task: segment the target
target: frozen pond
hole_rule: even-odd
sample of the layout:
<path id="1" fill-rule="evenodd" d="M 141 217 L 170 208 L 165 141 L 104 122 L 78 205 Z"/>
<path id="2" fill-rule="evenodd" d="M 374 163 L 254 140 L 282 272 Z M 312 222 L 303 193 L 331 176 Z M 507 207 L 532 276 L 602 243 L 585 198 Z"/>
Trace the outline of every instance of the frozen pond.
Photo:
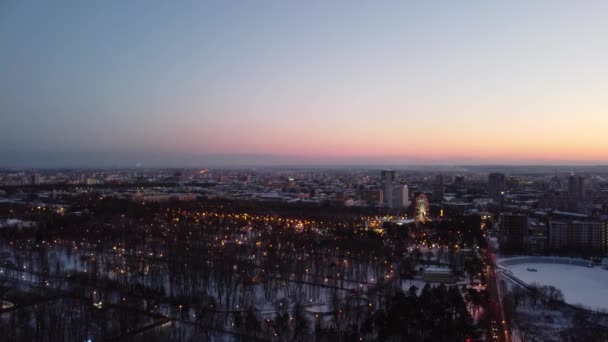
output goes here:
<path id="1" fill-rule="evenodd" d="M 608 271 L 598 266 L 591 268 L 577 265 L 567 264 L 539 263 L 522 263 L 508 266 L 508 270 L 516 277 L 528 284 L 536 283 L 542 285 L 550 285 L 554 286 L 562 291 L 566 302 L 570 304 L 579 305 L 594 309 L 608 309 Z M 527 269 L 536 269 L 536 271 L 530 271 Z"/>

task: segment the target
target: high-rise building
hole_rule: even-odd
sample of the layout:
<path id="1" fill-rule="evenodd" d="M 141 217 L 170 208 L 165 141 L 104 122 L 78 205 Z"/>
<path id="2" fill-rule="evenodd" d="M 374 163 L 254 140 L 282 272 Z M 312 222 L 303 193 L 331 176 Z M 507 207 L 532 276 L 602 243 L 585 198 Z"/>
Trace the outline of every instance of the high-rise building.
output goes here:
<path id="1" fill-rule="evenodd" d="M 363 190 L 361 194 L 362 201 L 363 200 L 369 205 L 375 206 L 384 204 L 384 198 L 383 194 L 384 194 L 383 190 Z"/>
<path id="2" fill-rule="evenodd" d="M 394 208 L 393 201 L 393 190 L 394 182 L 396 178 L 395 170 L 381 170 L 381 176 L 384 193 L 383 194 L 384 201 L 384 205 L 389 208 Z"/>
<path id="3" fill-rule="evenodd" d="M 436 176 L 436 178 L 435 182 L 433 186 L 433 198 L 435 202 L 443 203 L 444 193 L 444 179 L 443 174 L 440 174 Z"/>
<path id="4" fill-rule="evenodd" d="M 489 196 L 495 199 L 499 198 L 502 193 L 506 190 L 506 179 L 504 173 L 490 173 L 488 177 L 488 192 Z"/>
<path id="5" fill-rule="evenodd" d="M 606 222 L 592 221 L 574 221 L 552 220 L 549 223 L 549 247 L 556 250 L 567 249 L 581 251 L 586 251 L 598 255 L 606 255 L 608 252 L 608 226 Z"/>
<path id="6" fill-rule="evenodd" d="M 394 185 L 392 192 L 393 198 L 392 205 L 393 203 L 393 208 L 402 209 L 408 208 L 410 204 L 409 197 L 409 191 L 407 185 L 403 184 Z"/>
<path id="7" fill-rule="evenodd" d="M 508 213 L 502 213 L 500 216 L 500 244 L 511 250 L 518 251 L 523 250 L 528 234 L 528 215 Z"/>
<path id="8" fill-rule="evenodd" d="M 478 214 L 470 214 L 462 216 L 462 237 L 464 241 L 474 241 L 480 237 L 482 233 L 481 229 L 482 223 L 482 217 Z"/>
<path id="9" fill-rule="evenodd" d="M 461 175 L 458 175 L 454 177 L 454 185 L 461 186 L 463 186 L 465 183 L 465 177 Z"/>
<path id="10" fill-rule="evenodd" d="M 572 174 L 569 178 L 568 186 L 569 196 L 574 199 L 579 200 L 580 200 L 584 199 L 585 195 L 585 181 L 584 177 Z"/>
<path id="11" fill-rule="evenodd" d="M 289 177 L 286 181 L 284 187 L 285 191 L 290 191 L 297 190 L 298 187 L 296 182 L 294 178 Z"/>
<path id="12" fill-rule="evenodd" d="M 30 184 L 33 185 L 37 185 L 41 184 L 41 178 L 40 174 L 36 173 L 35 173 L 30 176 Z"/>

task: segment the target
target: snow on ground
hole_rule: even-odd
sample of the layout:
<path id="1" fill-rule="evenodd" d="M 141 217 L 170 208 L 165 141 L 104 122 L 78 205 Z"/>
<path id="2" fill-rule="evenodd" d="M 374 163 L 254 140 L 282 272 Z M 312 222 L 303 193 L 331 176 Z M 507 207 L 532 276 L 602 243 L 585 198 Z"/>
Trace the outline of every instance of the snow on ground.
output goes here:
<path id="1" fill-rule="evenodd" d="M 582 305 L 589 308 L 596 309 L 608 309 L 608 271 L 600 267 L 595 267 L 591 268 L 582 266 L 561 264 L 537 263 L 523 263 L 514 265 L 508 267 L 508 270 L 516 277 L 528 284 L 536 283 L 542 285 L 552 285 L 561 290 L 567 303 L 577 305 Z M 527 270 L 532 268 L 538 270 L 535 272 Z"/>
<path id="2" fill-rule="evenodd" d="M 3 310 L 6 309 L 12 308 L 15 305 L 11 302 L 7 301 L 1 301 L 0 299 L 0 305 Z"/>
<path id="3" fill-rule="evenodd" d="M 331 308 L 329 304 L 327 303 L 324 303 L 320 304 L 310 304 L 305 306 L 305 310 L 308 312 L 313 313 L 331 313 Z"/>
<path id="4" fill-rule="evenodd" d="M 561 332 L 571 327 L 572 319 L 559 310 L 535 309 L 520 306 L 517 310 L 518 314 L 518 318 L 513 324 L 512 336 L 511 341 L 560 341 L 559 337 Z"/>

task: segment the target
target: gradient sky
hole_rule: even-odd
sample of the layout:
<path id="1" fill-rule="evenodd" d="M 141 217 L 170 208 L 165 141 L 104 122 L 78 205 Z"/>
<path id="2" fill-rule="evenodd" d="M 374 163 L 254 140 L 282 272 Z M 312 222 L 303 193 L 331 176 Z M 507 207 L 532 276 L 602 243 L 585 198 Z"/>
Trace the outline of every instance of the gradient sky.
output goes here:
<path id="1" fill-rule="evenodd" d="M 271 164 L 361 164 L 608 163 L 608 1 L 350 1 L 29 1 L 3 0 L 0 9 L 0 166 L 132 166 L 141 161 L 142 165 Z"/>

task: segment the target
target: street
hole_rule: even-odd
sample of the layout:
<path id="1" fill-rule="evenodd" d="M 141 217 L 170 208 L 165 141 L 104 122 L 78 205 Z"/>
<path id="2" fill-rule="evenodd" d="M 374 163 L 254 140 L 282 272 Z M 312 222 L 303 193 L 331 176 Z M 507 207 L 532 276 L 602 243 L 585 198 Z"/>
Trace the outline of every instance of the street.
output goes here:
<path id="1" fill-rule="evenodd" d="M 509 330 L 508 323 L 505 318 L 504 311 L 502 305 L 502 295 L 496 272 L 496 262 L 495 253 L 492 248 L 489 238 L 487 237 L 488 247 L 485 251 L 484 256 L 487 265 L 486 268 L 488 285 L 487 286 L 490 300 L 487 308 L 487 312 L 490 318 L 490 325 L 488 329 L 488 340 L 493 341 L 510 342 L 511 338 L 509 334 Z"/>

